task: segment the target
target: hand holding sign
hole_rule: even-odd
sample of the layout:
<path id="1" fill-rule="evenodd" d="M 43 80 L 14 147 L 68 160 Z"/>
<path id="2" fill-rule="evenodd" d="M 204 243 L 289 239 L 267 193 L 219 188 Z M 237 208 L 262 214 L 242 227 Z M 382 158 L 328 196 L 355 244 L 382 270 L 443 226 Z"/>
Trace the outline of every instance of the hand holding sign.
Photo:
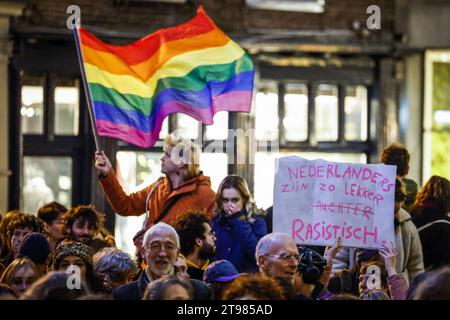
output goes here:
<path id="1" fill-rule="evenodd" d="M 344 246 L 368 248 L 379 248 L 384 243 L 388 243 L 394 239 L 394 195 L 396 171 L 396 167 L 381 164 L 375 165 L 330 162 L 320 159 L 310 161 L 300 157 L 284 157 L 276 160 L 278 169 L 275 179 L 274 198 L 274 231 L 288 233 L 298 244 L 323 245 L 331 245 L 340 237 Z"/>
<path id="2" fill-rule="evenodd" d="M 333 246 L 327 246 L 324 253 L 324 258 L 326 259 L 327 263 L 327 265 L 331 265 L 334 258 L 341 248 L 342 246 L 342 241 L 341 237 L 339 237 Z"/>
<path id="3" fill-rule="evenodd" d="M 396 266 L 398 253 L 393 242 L 392 241 L 388 247 L 386 244 L 382 244 L 381 248 L 379 250 L 379 254 L 382 258 L 385 264 L 385 266 L 388 276 L 391 276 L 397 274 L 396 270 Z"/>

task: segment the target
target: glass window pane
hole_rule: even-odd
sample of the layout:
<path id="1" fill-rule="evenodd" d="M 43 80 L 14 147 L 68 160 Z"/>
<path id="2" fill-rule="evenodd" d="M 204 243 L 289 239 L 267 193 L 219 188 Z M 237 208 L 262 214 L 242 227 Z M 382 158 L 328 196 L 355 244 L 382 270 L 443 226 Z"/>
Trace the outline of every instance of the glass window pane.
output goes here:
<path id="1" fill-rule="evenodd" d="M 255 113 L 255 135 L 256 139 L 261 140 L 265 140 L 270 141 L 278 139 L 278 96 L 277 92 L 275 88 L 270 87 L 260 91 L 256 94 Z"/>
<path id="2" fill-rule="evenodd" d="M 164 140 L 169 134 L 169 116 L 164 119 L 162 124 L 160 133 L 159 134 L 159 138 L 160 140 Z"/>
<path id="3" fill-rule="evenodd" d="M 206 126 L 206 131 L 205 136 L 206 140 L 226 140 L 228 136 L 228 112 L 221 111 L 221 112 L 216 113 L 214 116 L 214 123 L 211 125 Z"/>
<path id="4" fill-rule="evenodd" d="M 298 142 L 307 140 L 308 128 L 307 126 L 308 122 L 308 97 L 307 86 L 303 84 L 288 84 L 286 87 L 286 93 L 284 97 L 285 111 L 285 115 L 283 121 L 285 139 L 288 141 Z"/>
<path id="5" fill-rule="evenodd" d="M 161 160 L 162 152 L 145 152 L 119 151 L 116 155 L 117 164 L 116 171 L 117 177 L 125 192 L 130 193 L 143 189 L 155 181 L 158 177 L 162 176 L 161 171 Z M 135 233 L 141 229 L 146 215 L 135 217 L 123 217 L 116 214 L 115 237 L 118 248 L 127 252 L 134 256 L 134 245 L 132 239 Z"/>
<path id="6" fill-rule="evenodd" d="M 57 86 L 54 93 L 55 105 L 55 134 L 64 135 L 78 135 L 79 129 L 79 90 L 78 86 L 75 87 Z"/>
<path id="7" fill-rule="evenodd" d="M 345 114 L 345 139 L 348 141 L 363 141 L 367 140 L 367 96 L 367 90 L 365 86 L 359 85 L 357 86 L 347 86 L 346 89 L 345 100 L 344 104 L 345 104 L 344 110 Z"/>
<path id="8" fill-rule="evenodd" d="M 21 89 L 21 134 L 43 134 L 44 130 L 44 91 L 43 84 L 37 84 L 35 85 L 23 85 Z M 35 81 L 36 82 L 42 82 L 39 80 Z"/>
<path id="9" fill-rule="evenodd" d="M 336 141 L 338 138 L 338 90 L 336 85 L 321 84 L 317 87 L 317 91 L 315 99 L 315 132 L 317 141 Z"/>
<path id="10" fill-rule="evenodd" d="M 273 190 L 275 174 L 275 159 L 281 157 L 294 155 L 303 157 L 310 160 L 321 158 L 330 161 L 354 163 L 367 163 L 367 159 L 366 154 L 360 153 L 339 153 L 297 152 L 278 152 L 280 153 L 257 152 L 255 155 L 254 180 L 254 197 L 257 205 L 265 209 L 273 205 Z"/>
<path id="11" fill-rule="evenodd" d="M 228 158 L 226 153 L 201 153 L 200 160 L 200 167 L 203 172 L 204 176 L 209 176 L 211 180 L 211 188 L 215 191 L 217 190 L 221 181 L 227 176 L 228 168 L 228 164 L 227 162 Z"/>
<path id="12" fill-rule="evenodd" d="M 195 139 L 198 137 L 199 123 L 197 120 L 187 115 L 180 113 L 176 113 L 177 119 L 177 126 L 176 135 L 181 138 L 188 139 Z"/>
<path id="13" fill-rule="evenodd" d="M 69 157 L 52 157 L 30 156 L 25 156 L 23 163 L 24 178 L 22 192 L 22 210 L 29 213 L 36 214 L 38 209 L 42 206 L 52 201 L 57 201 L 66 206 L 71 207 L 72 197 L 72 159 Z"/>

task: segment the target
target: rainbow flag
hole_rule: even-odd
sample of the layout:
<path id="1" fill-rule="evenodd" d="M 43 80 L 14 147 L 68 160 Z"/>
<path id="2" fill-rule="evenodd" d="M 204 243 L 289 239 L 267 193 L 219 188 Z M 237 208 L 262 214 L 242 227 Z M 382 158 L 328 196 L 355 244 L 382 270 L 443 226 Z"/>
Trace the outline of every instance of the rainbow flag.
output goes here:
<path id="1" fill-rule="evenodd" d="M 82 59 L 93 107 L 96 128 L 99 135 L 117 138 L 142 147 L 151 147 L 158 139 L 163 119 L 173 113 L 180 112 L 188 115 L 208 125 L 212 124 L 214 114 L 220 111 L 250 112 L 254 75 L 254 68 L 251 60 L 244 50 L 224 34 L 205 13 L 200 6 L 196 16 L 188 22 L 178 26 L 159 30 L 128 45 L 120 46 L 106 44 L 81 27 L 78 31 L 78 36 Z"/>

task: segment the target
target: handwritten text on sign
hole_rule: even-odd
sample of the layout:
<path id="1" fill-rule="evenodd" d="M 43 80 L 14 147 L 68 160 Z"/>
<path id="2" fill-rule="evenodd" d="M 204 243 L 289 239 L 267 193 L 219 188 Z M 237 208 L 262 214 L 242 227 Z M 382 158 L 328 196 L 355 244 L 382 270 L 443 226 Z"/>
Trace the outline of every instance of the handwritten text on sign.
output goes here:
<path id="1" fill-rule="evenodd" d="M 275 177 L 274 200 L 274 216 L 273 223 L 274 231 L 288 233 L 296 243 L 318 245 L 332 245 L 337 238 L 341 237 L 345 246 L 369 248 L 379 248 L 382 243 L 393 241 L 394 233 L 394 199 L 396 167 L 381 164 L 373 165 L 330 162 L 320 159 L 310 161 L 300 157 L 286 157 L 277 159 L 278 170 Z"/>

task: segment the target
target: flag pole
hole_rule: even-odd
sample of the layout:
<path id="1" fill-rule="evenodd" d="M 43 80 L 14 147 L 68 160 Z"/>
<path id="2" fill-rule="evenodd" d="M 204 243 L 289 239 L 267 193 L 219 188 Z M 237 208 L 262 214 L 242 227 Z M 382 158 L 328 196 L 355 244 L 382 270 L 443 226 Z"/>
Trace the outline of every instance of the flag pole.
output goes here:
<path id="1" fill-rule="evenodd" d="M 85 71 L 83 61 L 83 57 L 82 52 L 80 47 L 79 32 L 78 34 L 79 25 L 77 24 L 73 29 L 74 34 L 77 53 L 80 68 L 82 79 L 85 94 L 86 98 L 91 125 L 93 132 L 96 149 L 99 153 L 101 149 L 99 146 L 96 127 L 94 119 L 94 115 L 93 102 L 91 93 L 89 85 L 88 85 Z"/>

